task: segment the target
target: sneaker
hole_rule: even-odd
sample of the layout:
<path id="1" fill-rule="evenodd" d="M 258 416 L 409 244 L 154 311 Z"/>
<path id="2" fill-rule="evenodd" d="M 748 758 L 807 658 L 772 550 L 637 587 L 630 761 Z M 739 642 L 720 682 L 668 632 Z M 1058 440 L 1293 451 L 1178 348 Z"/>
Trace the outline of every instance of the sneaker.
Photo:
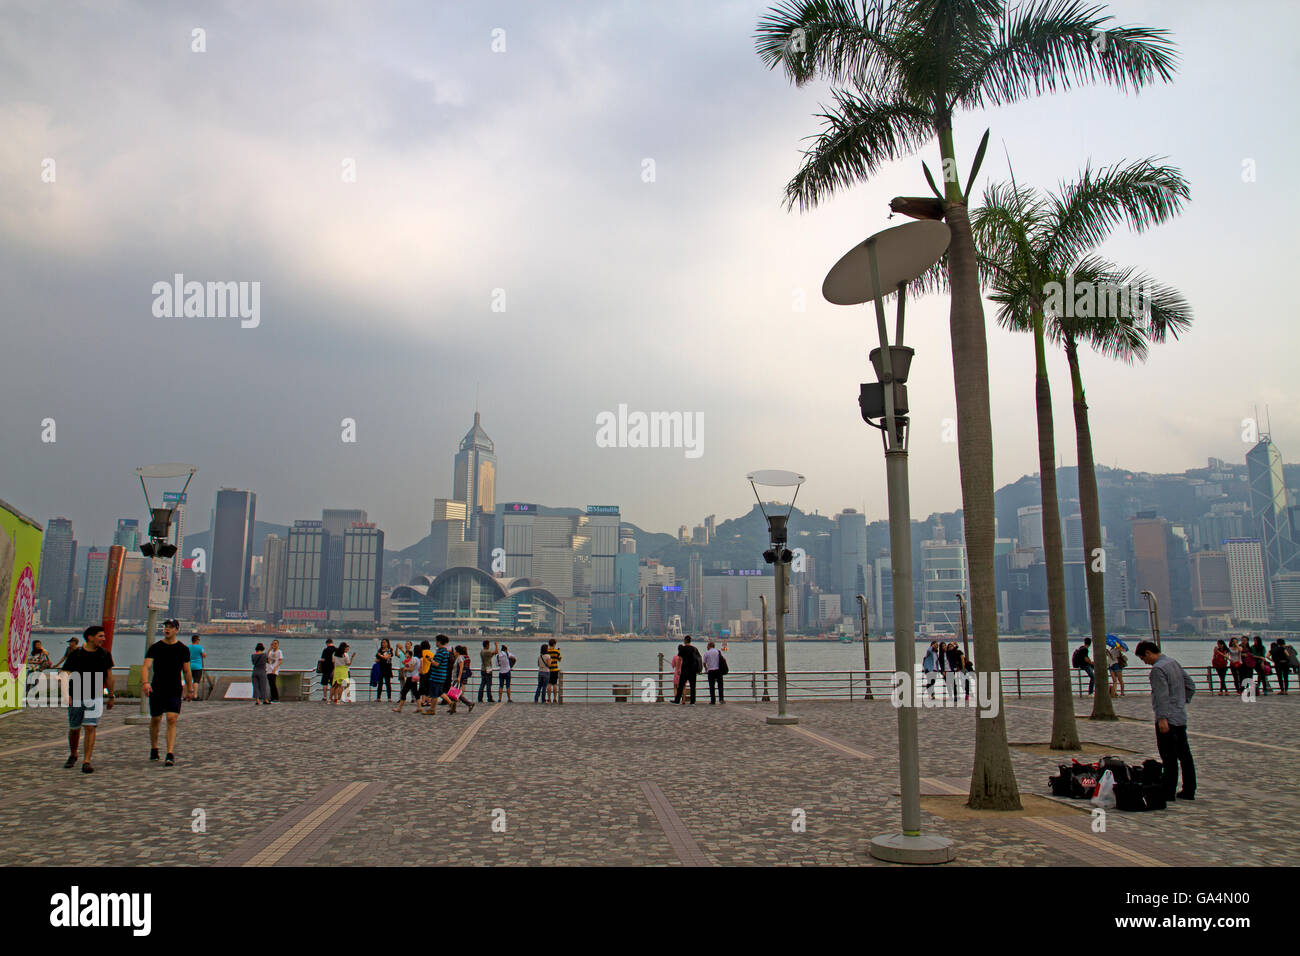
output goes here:
<path id="1" fill-rule="evenodd" d="M 174 766 L 175 762 L 175 759 L 173 754 L 169 752 L 166 756 L 164 763 L 165 766 Z"/>
<path id="2" fill-rule="evenodd" d="M 158 748 L 151 748 L 149 758 L 150 761 L 159 761 L 159 752 Z"/>
<path id="3" fill-rule="evenodd" d="M 81 770 L 85 774 L 93 773 L 93 767 L 88 763 L 83 763 Z"/>
<path id="4" fill-rule="evenodd" d="M 64 769 L 70 768 L 74 766 L 77 760 L 77 755 L 73 755 L 69 756 L 63 765 Z"/>

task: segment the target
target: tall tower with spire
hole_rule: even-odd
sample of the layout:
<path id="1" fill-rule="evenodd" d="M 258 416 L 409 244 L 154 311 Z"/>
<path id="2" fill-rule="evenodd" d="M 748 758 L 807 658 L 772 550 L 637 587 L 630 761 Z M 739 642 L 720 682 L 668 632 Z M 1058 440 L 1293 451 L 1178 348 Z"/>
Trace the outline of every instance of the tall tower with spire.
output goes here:
<path id="1" fill-rule="evenodd" d="M 453 495 L 455 499 L 464 502 L 466 506 L 466 540 L 477 540 L 479 525 L 478 511 L 492 511 L 495 506 L 495 484 L 496 458 L 493 443 L 481 426 L 480 413 L 476 410 L 472 427 L 462 440 L 455 458 Z"/>

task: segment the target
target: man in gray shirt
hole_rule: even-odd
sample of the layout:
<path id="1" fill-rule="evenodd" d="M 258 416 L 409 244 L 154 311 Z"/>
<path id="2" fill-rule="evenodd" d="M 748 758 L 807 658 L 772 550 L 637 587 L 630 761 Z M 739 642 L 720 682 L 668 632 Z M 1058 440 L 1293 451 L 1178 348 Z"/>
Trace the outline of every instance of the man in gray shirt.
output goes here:
<path id="1" fill-rule="evenodd" d="M 1195 684 L 1178 662 L 1162 654 L 1154 642 L 1142 641 L 1137 646 L 1135 654 L 1152 668 L 1149 673 L 1153 711 L 1156 719 L 1157 746 L 1163 763 L 1163 786 L 1168 800 L 1181 799 L 1193 801 L 1196 787 L 1195 769 L 1187 737 L 1187 720 L 1185 704 L 1191 700 L 1195 692 Z M 1175 794 L 1180 764 L 1183 778 L 1183 789 Z"/>

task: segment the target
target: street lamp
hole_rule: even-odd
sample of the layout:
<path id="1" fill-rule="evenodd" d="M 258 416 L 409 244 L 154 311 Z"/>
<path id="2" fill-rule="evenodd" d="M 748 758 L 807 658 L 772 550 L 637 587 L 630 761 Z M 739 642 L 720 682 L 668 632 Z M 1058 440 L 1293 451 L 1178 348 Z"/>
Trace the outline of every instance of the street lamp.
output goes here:
<path id="1" fill-rule="evenodd" d="M 1149 618 L 1153 640 L 1159 651 L 1160 645 L 1160 633 L 1158 615 L 1158 603 L 1154 594 L 1149 590 L 1145 590 L 1141 592 L 1148 606 Z"/>
<path id="2" fill-rule="evenodd" d="M 140 545 L 140 552 L 151 561 L 144 644 L 147 652 L 152 643 L 159 611 L 167 609 L 170 596 L 172 558 L 176 555 L 177 546 L 169 542 L 171 521 L 176 507 L 168 507 L 164 496 L 164 507 L 153 507 L 146 480 L 186 479 L 175 499 L 177 503 L 184 501 L 188 486 L 197 470 L 197 466 L 177 463 L 168 463 L 140 467 L 135 470 L 140 482 L 151 518 L 148 528 L 148 540 Z M 139 713 L 125 718 L 126 724 L 144 724 L 150 722 L 148 699 L 144 693 L 142 681 Z"/>
<path id="3" fill-rule="evenodd" d="M 908 431 L 906 382 L 914 350 L 903 345 L 906 285 L 940 261 L 952 237 L 947 224 L 927 219 L 887 229 L 856 245 L 837 262 L 824 279 L 822 294 L 831 303 L 845 306 L 874 302 L 879 346 L 868 355 L 880 383 L 860 385 L 859 408 L 865 422 L 881 430 L 885 453 L 889 510 L 894 618 L 895 668 L 911 682 L 915 664 L 914 621 L 907 445 Z M 898 712 L 902 833 L 886 834 L 871 840 L 870 855 L 889 862 L 944 863 L 956 858 L 952 840 L 921 834 L 917 709 L 911 694 L 905 694 Z M 898 295 L 895 341 L 889 344 L 883 297 Z"/>
<path id="4" fill-rule="evenodd" d="M 863 645 L 866 692 L 864 699 L 873 699 L 871 688 L 870 659 L 868 635 L 868 610 L 865 596 L 857 593 L 856 599 L 860 609 L 861 629 Z"/>
<path id="5" fill-rule="evenodd" d="M 788 569 L 794 554 L 786 547 L 788 539 L 787 523 L 797 497 L 799 487 L 805 480 L 804 476 L 788 471 L 765 470 L 753 472 L 746 476 L 751 485 L 768 525 L 770 545 L 763 555 L 765 562 L 775 565 L 775 602 L 776 646 L 778 677 L 778 714 L 766 717 L 768 724 L 796 725 L 797 718 L 786 713 L 787 695 L 787 678 L 785 662 L 784 619 L 786 611 L 786 593 Z M 757 486 L 795 488 L 786 515 L 768 515 L 757 490 Z"/>

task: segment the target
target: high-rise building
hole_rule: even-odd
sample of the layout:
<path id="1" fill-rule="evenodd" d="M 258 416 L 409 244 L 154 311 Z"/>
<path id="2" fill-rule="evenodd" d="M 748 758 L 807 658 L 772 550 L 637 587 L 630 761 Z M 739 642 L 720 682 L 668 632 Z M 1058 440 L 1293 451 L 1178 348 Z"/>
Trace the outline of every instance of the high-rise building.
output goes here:
<path id="1" fill-rule="evenodd" d="M 1189 558 L 1192 616 L 1207 626 L 1229 621 L 1233 611 L 1230 571 L 1226 553 L 1218 550 L 1205 550 L 1192 553 Z"/>
<path id="2" fill-rule="evenodd" d="M 1274 576 L 1272 583 L 1274 602 L 1272 610 L 1272 618 L 1275 623 L 1284 623 L 1290 625 L 1300 622 L 1300 572 L 1285 572 Z"/>
<path id="3" fill-rule="evenodd" d="M 224 488 L 217 493 L 212 539 L 212 553 L 209 566 L 210 580 L 209 586 L 212 617 L 218 619 L 232 612 L 239 613 L 248 610 L 254 539 L 256 495 L 249 491 Z"/>
<path id="4" fill-rule="evenodd" d="M 344 531 L 342 594 L 342 619 L 347 620 L 379 620 L 384 548 L 384 533 L 372 523 L 357 522 Z"/>
<path id="5" fill-rule="evenodd" d="M 267 620 L 276 621 L 284 609 L 287 583 L 288 539 L 274 534 L 268 534 L 263 543 L 263 564 L 262 587 L 263 607 Z"/>
<path id="6" fill-rule="evenodd" d="M 1042 505 L 1033 505 L 1018 508 L 1017 513 L 1019 541 L 1019 548 L 1041 552 L 1044 548 L 1042 521 Z"/>
<path id="7" fill-rule="evenodd" d="M 119 519 L 112 543 L 122 547 L 129 553 L 138 552 L 140 541 L 139 519 Z"/>
<path id="8" fill-rule="evenodd" d="M 1297 551 L 1296 536 L 1291 524 L 1281 454 L 1266 433 L 1246 455 L 1252 515 L 1254 523 L 1250 536 L 1259 536 L 1263 547 L 1266 587 L 1271 590 L 1271 577 L 1280 573 L 1300 570 L 1300 555 Z"/>
<path id="9" fill-rule="evenodd" d="M 1253 623 L 1269 623 L 1263 544 L 1259 538 L 1239 538 L 1225 540 L 1223 550 L 1227 555 L 1232 601 L 1232 615 L 1237 621 Z"/>
<path id="10" fill-rule="evenodd" d="M 50 520 L 46 527 L 42 544 L 43 550 L 40 568 L 38 599 L 44 611 L 43 621 L 51 625 L 63 625 L 69 623 L 74 615 L 74 584 L 77 544 L 73 536 L 72 523 L 69 519 L 58 517 Z"/>
<path id="11" fill-rule="evenodd" d="M 365 523 L 368 515 L 364 509 L 323 509 L 322 514 L 322 525 L 329 536 L 326 560 L 324 606 L 328 610 L 341 610 L 343 606 L 344 548 L 344 535 L 347 529 L 358 523 Z"/>
<path id="12" fill-rule="evenodd" d="M 604 632 L 613 628 L 616 615 L 615 559 L 618 553 L 620 521 L 620 508 L 616 505 L 588 505 L 583 527 L 590 540 L 590 577 L 587 584 L 591 602 L 591 624 L 593 632 Z"/>
<path id="13" fill-rule="evenodd" d="M 1151 591 L 1155 597 L 1164 621 L 1172 624 L 1171 582 L 1169 558 L 1168 523 L 1151 511 L 1141 511 L 1131 520 L 1134 564 L 1134 593 L 1130 597 L 1136 607 L 1146 608 L 1140 596 L 1142 591 Z"/>
<path id="14" fill-rule="evenodd" d="M 466 505 L 467 526 L 465 540 L 477 540 L 479 510 L 491 512 L 495 507 L 496 458 L 493 443 L 481 427 L 480 413 L 476 411 L 473 425 L 462 440 L 454 461 L 453 497 Z"/>
<path id="15" fill-rule="evenodd" d="M 493 552 L 500 544 L 500 523 L 495 510 L 480 510 L 477 519 L 478 526 L 477 539 L 477 551 L 478 557 L 477 568 L 492 574 Z"/>
<path id="16" fill-rule="evenodd" d="M 874 601 L 872 605 L 870 626 L 878 633 L 892 633 L 894 628 L 894 607 L 891 558 L 889 554 L 883 553 L 874 560 Z"/>
<path id="17" fill-rule="evenodd" d="M 841 600 L 841 615 L 856 614 L 856 594 L 866 592 L 866 570 L 869 565 L 865 516 L 854 509 L 845 509 L 835 517 L 831 535 L 835 581 Z"/>
<path id="18" fill-rule="evenodd" d="M 455 546 L 465 543 L 468 518 L 465 502 L 459 500 L 435 498 L 433 517 L 430 527 L 430 573 L 436 576 L 450 567 L 458 566 L 458 562 L 452 559 Z"/>
<path id="19" fill-rule="evenodd" d="M 965 551 L 962 543 L 940 539 L 921 542 L 922 622 L 950 628 L 955 632 L 960 626 L 960 603 L 957 597 L 959 593 L 966 597 L 969 587 Z"/>
<path id="20" fill-rule="evenodd" d="M 171 541 L 176 547 L 176 552 L 173 558 L 172 577 L 173 587 L 179 579 L 183 566 L 183 562 L 187 557 L 184 552 L 184 536 L 185 538 L 187 494 L 176 492 L 163 492 L 163 505 L 174 509 L 170 525 Z"/>
<path id="21" fill-rule="evenodd" d="M 104 594 L 107 574 L 108 551 L 93 549 L 87 554 L 86 579 L 81 616 L 86 623 L 98 623 L 102 618 Z"/>
<path id="22" fill-rule="evenodd" d="M 284 605 L 284 618 L 302 618 L 297 614 L 291 615 L 289 611 L 302 612 L 319 612 L 315 619 L 324 619 L 326 610 L 324 602 L 326 565 L 330 537 L 320 520 L 297 520 L 289 530 L 287 547 L 286 582 Z"/>
<path id="23" fill-rule="evenodd" d="M 505 576 L 512 578 L 519 577 L 531 579 L 533 574 L 532 563 L 534 551 L 534 525 L 537 518 L 537 504 L 514 502 L 503 505 L 502 524 L 502 543 L 505 553 L 506 565 Z"/>

